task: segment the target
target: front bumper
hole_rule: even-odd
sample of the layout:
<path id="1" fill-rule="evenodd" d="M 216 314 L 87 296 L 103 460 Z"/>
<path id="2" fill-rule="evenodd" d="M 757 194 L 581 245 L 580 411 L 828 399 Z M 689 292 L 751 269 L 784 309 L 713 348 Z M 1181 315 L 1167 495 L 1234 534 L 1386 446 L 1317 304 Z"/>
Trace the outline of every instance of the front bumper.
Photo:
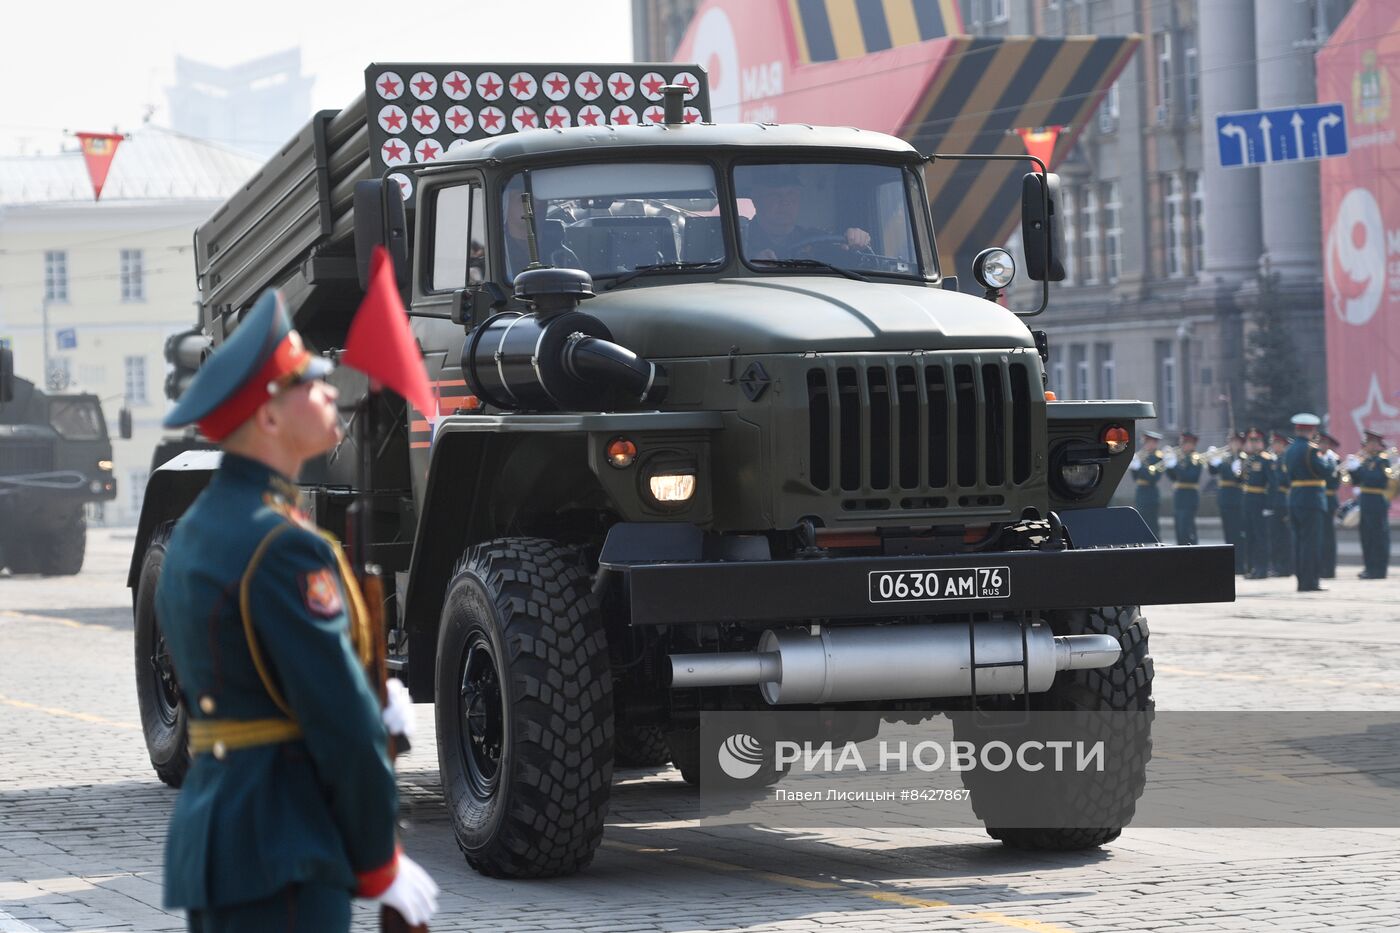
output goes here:
<path id="1" fill-rule="evenodd" d="M 1054 551 L 1027 551 L 949 555 L 739 561 L 603 562 L 609 570 L 622 573 L 629 598 L 632 625 L 707 623 L 770 623 L 795 620 L 883 618 L 964 613 L 1075 609 L 1107 606 L 1231 602 L 1236 597 L 1233 546 L 1144 546 Z M 928 599 L 879 599 L 880 583 L 917 572 L 942 583 L 941 591 L 952 595 Z M 999 587 L 978 587 L 978 577 L 1003 580 Z M 967 580 L 985 592 L 968 597 Z"/>

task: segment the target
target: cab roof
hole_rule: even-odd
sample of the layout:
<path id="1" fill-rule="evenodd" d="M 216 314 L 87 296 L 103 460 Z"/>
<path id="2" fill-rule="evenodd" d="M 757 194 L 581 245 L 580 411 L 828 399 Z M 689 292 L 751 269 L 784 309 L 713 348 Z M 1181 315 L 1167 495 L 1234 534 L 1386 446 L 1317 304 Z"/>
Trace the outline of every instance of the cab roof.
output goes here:
<path id="1" fill-rule="evenodd" d="M 608 126 L 533 130 L 472 141 L 443 156 L 437 163 L 528 160 L 558 154 L 601 153 L 605 151 L 636 150 L 712 151 L 726 149 L 760 150 L 767 149 L 810 149 L 813 156 L 836 150 L 846 153 L 893 157 L 893 161 L 921 162 L 923 156 L 905 140 L 890 135 L 848 127 L 826 127 L 803 124 L 692 124 L 676 125 Z"/>

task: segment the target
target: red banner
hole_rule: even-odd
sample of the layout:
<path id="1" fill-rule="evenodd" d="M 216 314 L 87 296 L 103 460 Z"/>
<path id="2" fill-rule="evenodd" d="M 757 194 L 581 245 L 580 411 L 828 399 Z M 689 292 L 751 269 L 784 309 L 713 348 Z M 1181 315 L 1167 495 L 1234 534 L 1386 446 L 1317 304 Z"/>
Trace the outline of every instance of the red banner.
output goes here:
<path id="1" fill-rule="evenodd" d="M 119 144 L 125 138 L 119 134 L 111 134 L 79 132 L 75 134 L 80 141 L 83 154 L 94 192 L 94 200 L 99 200 Z"/>
<path id="2" fill-rule="evenodd" d="M 1359 0 L 1317 57 L 1318 101 L 1340 100 L 1346 103 L 1350 154 L 1321 162 L 1321 181 L 1330 431 L 1342 442 L 1342 454 L 1358 450 L 1363 429 L 1381 432 L 1390 447 L 1400 439 L 1400 146 L 1400 8 L 1391 0 Z"/>
<path id="3" fill-rule="evenodd" d="M 1026 148 L 1028 155 L 1041 160 L 1048 168 L 1052 163 L 1052 158 L 1059 135 L 1063 127 L 1058 125 L 1034 129 L 1028 128 L 1016 129 L 1017 133 L 1021 138 Z"/>

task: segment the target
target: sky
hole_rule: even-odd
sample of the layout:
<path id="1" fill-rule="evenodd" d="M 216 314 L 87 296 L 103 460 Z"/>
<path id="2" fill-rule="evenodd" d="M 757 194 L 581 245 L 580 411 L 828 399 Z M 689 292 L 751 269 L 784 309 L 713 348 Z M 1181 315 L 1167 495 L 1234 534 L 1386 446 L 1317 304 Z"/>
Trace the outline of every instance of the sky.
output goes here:
<path id="1" fill-rule="evenodd" d="M 151 106 L 153 123 L 168 125 L 165 89 L 172 83 L 176 55 L 219 66 L 228 66 L 299 45 L 303 73 L 314 77 L 312 110 L 343 108 L 363 89 L 363 69 L 373 61 L 627 62 L 632 60 L 630 0 L 415 0 L 377 4 L 348 0 L 239 0 L 234 4 L 203 0 L 40 0 L 29 2 L 7 1 L 0 33 L 0 155 L 56 151 L 75 142 L 65 131 L 130 131 L 139 127 Z"/>

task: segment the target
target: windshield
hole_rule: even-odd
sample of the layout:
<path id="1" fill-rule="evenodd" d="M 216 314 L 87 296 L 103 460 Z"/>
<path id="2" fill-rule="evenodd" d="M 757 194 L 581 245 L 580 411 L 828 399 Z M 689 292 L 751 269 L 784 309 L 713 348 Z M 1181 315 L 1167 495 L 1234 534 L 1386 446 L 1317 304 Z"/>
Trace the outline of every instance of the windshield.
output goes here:
<path id="1" fill-rule="evenodd" d="M 743 259 L 756 269 L 830 265 L 839 269 L 913 275 L 921 274 L 911 214 L 911 178 L 901 166 L 824 163 L 739 163 L 734 169 L 735 207 L 740 219 Z"/>
<path id="2" fill-rule="evenodd" d="M 608 163 L 533 170 L 530 175 L 540 261 L 548 265 L 585 269 L 596 279 L 621 275 L 640 268 L 673 263 L 716 263 L 725 260 L 725 251 L 714 170 L 707 165 L 676 163 Z M 514 176 L 503 193 L 506 265 L 510 280 L 530 262 L 522 203 L 523 175 Z"/>
<path id="3" fill-rule="evenodd" d="M 104 426 L 101 413 L 96 400 L 77 398 L 71 399 L 55 398 L 50 400 L 49 409 L 49 418 L 51 426 L 63 437 L 73 440 L 101 440 L 104 436 Z"/>

